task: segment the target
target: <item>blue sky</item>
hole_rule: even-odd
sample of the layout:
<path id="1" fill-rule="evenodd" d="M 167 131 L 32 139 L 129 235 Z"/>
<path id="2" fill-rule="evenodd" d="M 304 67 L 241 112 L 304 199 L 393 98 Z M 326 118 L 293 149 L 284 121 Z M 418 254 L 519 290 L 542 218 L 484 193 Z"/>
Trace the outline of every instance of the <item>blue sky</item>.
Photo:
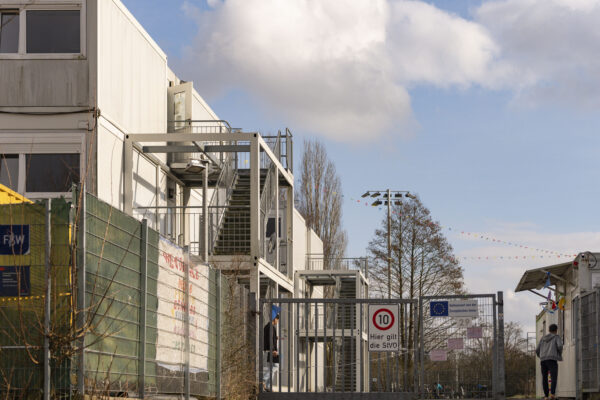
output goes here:
<path id="1" fill-rule="evenodd" d="M 594 59 L 599 49 L 594 39 L 600 4 L 591 0 L 515 0 L 431 2 L 407 1 L 353 1 L 347 11 L 325 7 L 281 9 L 297 1 L 249 0 L 204 1 L 122 0 L 169 57 L 169 64 L 182 79 L 193 80 L 196 88 L 221 118 L 228 120 L 235 127 L 267 133 L 288 126 L 295 135 L 296 161 L 300 159 L 302 139 L 315 136 L 323 141 L 341 176 L 345 198 L 343 223 L 349 234 L 348 256 L 361 256 L 386 212 L 355 202 L 366 189 L 408 190 L 419 195 L 436 220 L 441 223 L 465 268 L 465 281 L 472 292 L 506 291 L 509 318 L 523 323 L 529 331 L 540 306 L 533 295 L 512 293 L 524 269 L 565 261 L 538 251 L 491 242 L 491 238 L 569 254 L 598 249 L 600 219 L 596 210 L 600 195 L 596 182 L 599 170 L 594 151 L 599 147 L 600 64 Z M 380 18 L 385 29 L 351 20 L 363 14 L 368 21 Z M 476 231 L 489 240 L 459 233 Z M 301 23 L 317 19 L 314 26 L 304 27 Z"/>

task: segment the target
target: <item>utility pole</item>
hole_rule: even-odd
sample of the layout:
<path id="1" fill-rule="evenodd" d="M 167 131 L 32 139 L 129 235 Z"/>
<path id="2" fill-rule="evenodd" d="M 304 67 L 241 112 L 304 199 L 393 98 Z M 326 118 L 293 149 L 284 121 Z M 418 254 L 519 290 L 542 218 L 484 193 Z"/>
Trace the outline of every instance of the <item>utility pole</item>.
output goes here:
<path id="1" fill-rule="evenodd" d="M 383 204 L 381 199 L 384 199 L 384 202 L 387 207 L 387 273 L 388 299 L 392 299 L 392 276 L 391 278 L 392 256 L 391 229 L 391 217 L 392 193 L 394 193 L 394 197 L 398 199 L 395 204 L 400 205 L 402 197 L 407 197 L 413 199 L 416 197 L 405 191 L 393 191 L 389 189 L 378 191 L 368 191 L 361 196 L 364 198 L 368 196 L 376 199 L 371 205 L 375 207 Z M 386 391 L 392 391 L 391 381 L 392 375 L 391 376 L 389 353 L 386 353 Z"/>
<path id="2" fill-rule="evenodd" d="M 387 276 L 388 282 L 388 299 L 391 299 L 391 265 L 392 261 L 391 256 L 391 194 L 390 189 L 387 189 L 387 238 L 388 254 L 387 258 L 388 264 Z"/>
<path id="3" fill-rule="evenodd" d="M 407 191 L 393 191 L 389 189 L 380 191 L 375 191 L 369 190 L 362 195 L 363 198 L 369 196 L 376 199 L 371 205 L 375 207 L 385 203 L 387 206 L 387 265 L 388 265 L 387 272 L 388 299 L 391 299 L 392 287 L 391 271 L 392 261 L 391 229 L 391 218 L 392 192 L 397 200 L 395 204 L 400 204 L 402 196 L 412 199 L 416 199 L 414 195 Z M 381 199 L 384 199 L 383 203 Z M 384 193 L 382 197 L 382 192 Z"/>

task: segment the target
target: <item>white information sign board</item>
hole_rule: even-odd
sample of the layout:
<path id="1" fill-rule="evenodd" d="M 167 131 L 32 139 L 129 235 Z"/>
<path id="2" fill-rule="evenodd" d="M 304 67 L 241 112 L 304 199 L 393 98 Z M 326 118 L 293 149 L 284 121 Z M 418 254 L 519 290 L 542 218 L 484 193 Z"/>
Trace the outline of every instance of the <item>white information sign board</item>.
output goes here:
<path id="1" fill-rule="evenodd" d="M 399 351 L 400 347 L 399 334 L 399 308 L 398 304 L 369 304 L 368 343 L 369 352 L 386 352 Z"/>
<path id="2" fill-rule="evenodd" d="M 478 299 L 471 299 L 469 300 L 454 300 L 448 302 L 448 315 L 452 317 L 478 317 Z"/>

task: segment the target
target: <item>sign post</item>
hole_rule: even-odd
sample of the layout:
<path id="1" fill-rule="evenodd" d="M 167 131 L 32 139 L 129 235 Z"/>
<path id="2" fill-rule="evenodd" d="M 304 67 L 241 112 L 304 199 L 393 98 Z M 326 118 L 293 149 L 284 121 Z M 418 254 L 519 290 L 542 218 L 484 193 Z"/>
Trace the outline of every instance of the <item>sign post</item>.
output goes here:
<path id="1" fill-rule="evenodd" d="M 369 304 L 368 346 L 369 352 L 390 352 L 399 351 L 400 347 L 399 332 L 399 308 L 398 304 Z"/>

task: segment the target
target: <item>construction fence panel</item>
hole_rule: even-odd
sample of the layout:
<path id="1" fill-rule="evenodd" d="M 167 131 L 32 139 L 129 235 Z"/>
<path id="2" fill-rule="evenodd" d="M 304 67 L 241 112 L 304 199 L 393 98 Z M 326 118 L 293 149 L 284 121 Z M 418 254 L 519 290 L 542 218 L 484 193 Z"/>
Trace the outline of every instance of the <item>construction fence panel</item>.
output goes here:
<path id="1" fill-rule="evenodd" d="M 480 295 L 426 297 L 421 298 L 421 308 L 423 324 L 420 328 L 421 332 L 421 398 L 462 398 L 479 399 L 494 398 L 495 392 L 499 387 L 496 374 L 498 367 L 496 294 Z"/>
<path id="2" fill-rule="evenodd" d="M 52 348 L 59 348 L 72 336 L 71 291 L 70 205 L 61 199 L 53 199 L 50 205 L 50 237 L 47 233 L 47 220 L 48 204 L 44 202 L 0 205 L 0 398 L 39 398 L 44 388 L 44 350 L 44 336 L 55 338 Z M 47 357 L 51 371 L 50 391 L 52 398 L 62 398 L 69 395 L 71 362 L 67 352 Z M 48 319 L 45 307 L 47 290 L 49 290 L 50 311 Z"/>
<path id="3" fill-rule="evenodd" d="M 220 335 L 221 273 L 189 254 L 189 249 L 178 246 L 137 220 L 113 208 L 88 194 L 86 205 L 86 300 L 87 322 L 85 340 L 85 380 L 87 393 L 170 394 L 204 396 L 215 396 L 219 390 L 219 352 L 218 342 Z"/>
<path id="4" fill-rule="evenodd" d="M 412 398 L 418 393 L 417 380 L 419 358 L 417 337 L 418 305 L 417 300 L 381 299 L 318 299 L 273 298 L 260 300 L 259 361 L 259 381 L 260 399 L 274 399 L 289 396 L 293 398 L 342 398 L 347 395 L 361 393 L 362 398 Z M 393 332 L 399 343 L 398 350 L 388 353 L 370 352 L 368 347 L 369 305 L 398 305 L 398 333 Z M 272 355 L 273 346 L 277 346 L 277 355 Z M 273 323 L 278 315 L 278 323 Z"/>

